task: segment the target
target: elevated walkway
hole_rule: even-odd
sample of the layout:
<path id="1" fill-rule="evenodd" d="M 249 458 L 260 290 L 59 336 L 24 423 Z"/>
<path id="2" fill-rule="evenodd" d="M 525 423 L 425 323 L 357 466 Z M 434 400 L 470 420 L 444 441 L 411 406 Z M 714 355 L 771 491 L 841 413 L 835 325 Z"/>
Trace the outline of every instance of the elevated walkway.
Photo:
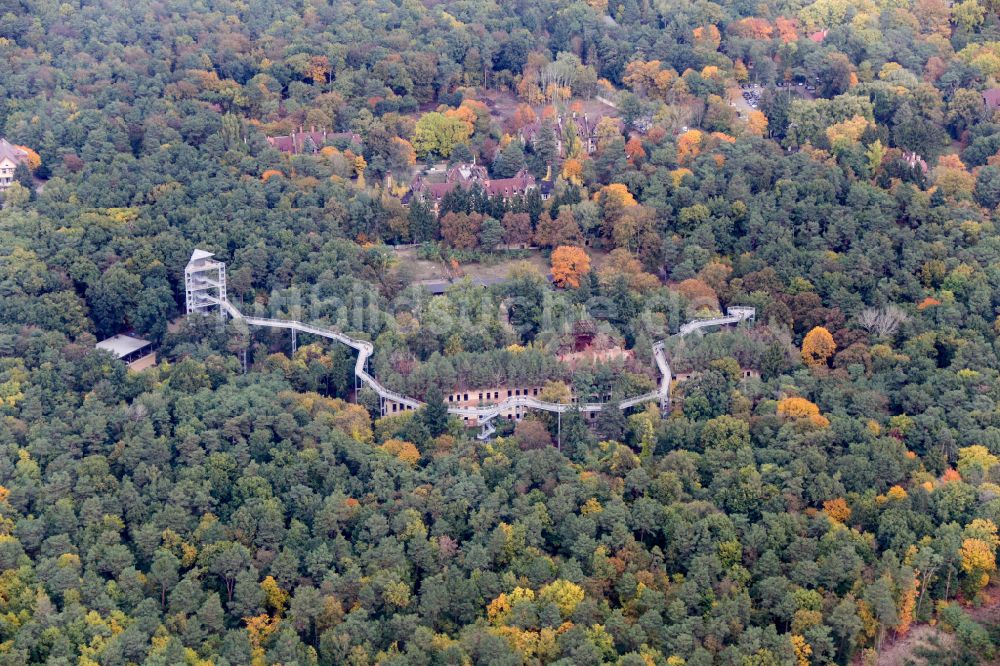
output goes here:
<path id="1" fill-rule="evenodd" d="M 229 301 L 219 303 L 233 319 L 242 321 L 250 326 L 293 330 L 335 340 L 358 351 L 354 372 L 359 381 L 373 390 L 382 400 L 391 401 L 411 409 L 418 409 L 423 403 L 416 399 L 392 390 L 385 386 L 366 370 L 368 360 L 374 353 L 373 345 L 367 341 L 354 338 L 335 330 L 294 320 L 252 317 L 245 316 Z M 496 431 L 491 421 L 502 413 L 518 408 L 534 409 L 557 413 L 576 411 L 588 413 L 600 411 L 612 403 L 596 403 L 568 404 L 545 401 L 529 396 L 513 396 L 494 404 L 470 407 L 449 407 L 448 412 L 453 415 L 475 419 L 483 428 L 478 437 L 485 440 Z M 618 405 L 623 410 L 646 402 L 657 401 L 664 410 L 669 406 L 669 396 L 672 373 L 666 355 L 664 341 L 659 341 L 653 345 L 654 358 L 661 376 L 660 384 L 656 390 L 620 401 Z M 682 325 L 678 334 L 682 337 L 694 331 L 710 327 L 739 323 L 754 317 L 753 309 L 744 308 L 724 317 L 693 321 Z"/>
<path id="2" fill-rule="evenodd" d="M 339 331 L 294 320 L 244 316 L 241 311 L 224 297 L 226 287 L 223 283 L 220 298 L 199 291 L 197 302 L 217 305 L 233 319 L 255 327 L 283 329 L 314 335 L 337 341 L 357 351 L 354 373 L 359 383 L 372 389 L 383 402 L 390 401 L 402 405 L 404 409 L 416 409 L 423 405 L 421 401 L 389 389 L 367 371 L 368 360 L 375 352 L 371 342 L 351 337 Z M 488 439 L 495 431 L 492 421 L 503 413 L 518 409 L 535 409 L 560 414 L 572 411 L 587 413 L 597 412 L 614 403 L 590 403 L 568 404 L 550 402 L 527 396 L 513 396 L 493 404 L 477 406 L 448 407 L 450 414 L 473 420 L 481 427 L 478 439 Z M 672 374 L 665 348 L 665 341 L 657 341 L 652 347 L 654 358 L 661 377 L 656 390 L 619 401 L 617 405 L 622 410 L 647 402 L 657 401 L 662 411 L 669 409 Z M 683 337 L 695 331 L 717 326 L 737 324 L 755 319 L 755 308 L 746 306 L 729 307 L 724 317 L 694 320 L 681 325 L 677 337 Z"/>

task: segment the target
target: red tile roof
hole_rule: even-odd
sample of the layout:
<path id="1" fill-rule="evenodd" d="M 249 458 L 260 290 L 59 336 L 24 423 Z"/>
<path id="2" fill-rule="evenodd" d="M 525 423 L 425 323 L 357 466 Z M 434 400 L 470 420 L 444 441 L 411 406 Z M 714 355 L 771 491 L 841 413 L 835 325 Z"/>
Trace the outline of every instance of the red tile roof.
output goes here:
<path id="1" fill-rule="evenodd" d="M 423 176 L 417 176 L 411 186 L 411 193 L 421 193 L 435 200 L 440 200 L 443 196 L 457 187 L 469 188 L 474 183 L 479 183 L 490 196 L 502 196 L 506 197 L 522 194 L 536 186 L 535 178 L 524 169 L 514 177 L 501 179 L 488 179 L 488 173 L 484 167 L 474 165 L 462 164 L 453 167 L 448 170 L 445 182 L 428 182 Z"/>
<path id="2" fill-rule="evenodd" d="M 354 144 L 361 144 L 362 139 L 357 133 L 347 132 L 328 132 L 324 130 L 317 130 L 294 132 L 290 135 L 267 137 L 268 143 L 283 153 L 298 154 L 303 152 L 306 139 L 311 139 L 317 151 L 330 141 L 339 140 L 347 140 Z"/>

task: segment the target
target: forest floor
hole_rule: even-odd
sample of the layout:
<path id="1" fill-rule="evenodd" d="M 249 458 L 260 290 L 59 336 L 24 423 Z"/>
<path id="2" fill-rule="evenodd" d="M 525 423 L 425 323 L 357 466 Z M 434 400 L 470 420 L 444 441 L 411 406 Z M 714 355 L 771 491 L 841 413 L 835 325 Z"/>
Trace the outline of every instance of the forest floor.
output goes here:
<path id="1" fill-rule="evenodd" d="M 394 249 L 395 257 L 399 260 L 401 264 L 405 265 L 411 274 L 414 281 L 431 280 L 442 280 L 448 278 L 445 269 L 441 262 L 422 259 L 418 257 L 418 247 L 414 246 L 407 247 L 398 247 Z"/>
<path id="2" fill-rule="evenodd" d="M 878 666 L 903 666 L 916 661 L 915 652 L 919 647 L 931 647 L 931 640 L 936 637 L 941 647 L 948 647 L 954 640 L 954 636 L 943 631 L 938 627 L 925 624 L 916 625 L 904 636 L 884 646 L 877 662 Z"/>
<path id="3" fill-rule="evenodd" d="M 475 279 L 481 279 L 492 283 L 506 279 L 513 267 L 526 262 L 545 276 L 551 271 L 549 261 L 540 250 L 531 250 L 526 257 L 505 259 L 499 256 L 489 262 L 473 262 L 459 264 L 462 275 Z M 418 247 L 400 247 L 395 249 L 395 256 L 408 267 L 414 281 L 446 280 L 448 276 L 445 267 L 441 262 L 422 259 L 418 257 Z M 590 248 L 587 253 L 590 257 L 592 269 L 597 270 L 603 265 L 607 257 L 607 252 Z"/>
<path id="4" fill-rule="evenodd" d="M 924 660 L 918 661 L 915 657 L 916 650 L 922 647 L 930 647 L 932 640 L 936 639 L 940 647 L 948 648 L 955 639 L 953 634 L 947 633 L 938 627 L 927 624 L 919 624 L 913 626 L 906 635 L 884 645 L 877 662 L 878 666 L 905 666 L 912 663 L 921 664 Z M 969 616 L 977 622 L 987 627 L 1000 623 L 1000 586 L 993 586 L 983 592 L 983 602 L 980 606 L 965 609 Z M 986 664 L 1000 664 L 1000 658 L 982 662 Z"/>
<path id="5" fill-rule="evenodd" d="M 514 114 L 518 107 L 523 101 L 510 92 L 490 90 L 482 93 L 481 97 L 484 101 L 488 100 L 491 105 L 491 115 L 501 123 Z M 607 116 L 618 116 L 616 109 L 601 101 L 595 97 L 590 99 L 574 98 L 567 103 L 567 107 L 578 103 L 582 108 L 581 112 L 596 118 Z M 537 111 L 543 107 L 535 107 Z"/>

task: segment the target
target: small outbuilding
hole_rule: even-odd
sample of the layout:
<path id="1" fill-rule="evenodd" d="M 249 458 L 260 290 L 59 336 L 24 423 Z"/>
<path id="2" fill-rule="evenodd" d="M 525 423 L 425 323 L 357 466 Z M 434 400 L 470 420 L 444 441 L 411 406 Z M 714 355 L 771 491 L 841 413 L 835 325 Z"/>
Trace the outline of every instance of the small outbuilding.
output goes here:
<path id="1" fill-rule="evenodd" d="M 127 364 L 131 370 L 140 371 L 156 364 L 156 353 L 152 342 L 123 334 L 119 334 L 96 343 L 96 348 L 108 351 Z"/>

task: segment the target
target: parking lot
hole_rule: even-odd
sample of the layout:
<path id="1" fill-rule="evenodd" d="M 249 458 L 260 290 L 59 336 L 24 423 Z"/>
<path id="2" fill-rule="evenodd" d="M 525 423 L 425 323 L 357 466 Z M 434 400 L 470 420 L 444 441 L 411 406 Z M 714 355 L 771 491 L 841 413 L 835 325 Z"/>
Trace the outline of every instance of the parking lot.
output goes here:
<path id="1" fill-rule="evenodd" d="M 765 86 L 754 84 L 742 84 L 738 87 L 729 89 L 728 93 L 730 105 L 735 108 L 740 119 L 747 121 L 750 111 L 759 109 Z M 815 98 L 816 86 L 803 80 L 792 82 L 779 81 L 774 84 L 778 91 L 784 91 L 809 99 Z"/>

